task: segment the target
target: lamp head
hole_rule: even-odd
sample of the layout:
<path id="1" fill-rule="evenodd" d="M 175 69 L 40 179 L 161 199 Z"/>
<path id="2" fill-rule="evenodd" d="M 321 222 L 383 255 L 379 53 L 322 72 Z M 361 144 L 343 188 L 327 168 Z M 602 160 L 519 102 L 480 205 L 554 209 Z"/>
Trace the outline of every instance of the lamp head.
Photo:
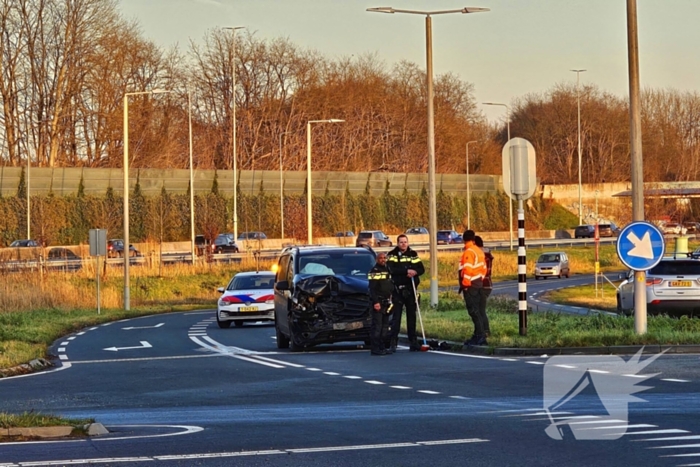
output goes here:
<path id="1" fill-rule="evenodd" d="M 365 11 L 372 12 L 388 13 L 392 14 L 396 12 L 395 11 L 392 7 L 372 7 L 374 8 L 369 8 Z"/>
<path id="2" fill-rule="evenodd" d="M 475 7 L 466 7 L 461 10 L 461 13 L 466 14 L 470 13 L 487 12 L 491 10 L 489 8 Z"/>

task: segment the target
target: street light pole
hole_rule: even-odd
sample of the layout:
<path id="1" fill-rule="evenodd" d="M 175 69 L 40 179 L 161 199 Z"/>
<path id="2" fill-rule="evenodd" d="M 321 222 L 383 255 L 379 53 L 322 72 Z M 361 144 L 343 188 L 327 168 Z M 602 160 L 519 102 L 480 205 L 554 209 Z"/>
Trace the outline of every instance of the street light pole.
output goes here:
<path id="1" fill-rule="evenodd" d="M 460 13 L 464 14 L 491 11 L 487 8 L 469 7 L 454 10 L 424 11 L 395 9 L 391 7 L 367 8 L 368 12 L 417 14 L 425 16 L 426 38 L 427 103 L 428 147 L 429 162 L 428 167 L 429 191 L 429 222 L 430 272 L 431 276 L 430 283 L 430 307 L 436 307 L 438 303 L 438 273 L 437 242 L 436 238 L 437 228 L 436 189 L 435 172 L 436 168 L 435 159 L 434 120 L 433 73 L 432 54 L 432 29 L 431 16 L 441 14 Z"/>
<path id="2" fill-rule="evenodd" d="M 579 225 L 583 224 L 582 223 L 582 166 L 581 141 L 581 122 L 580 99 L 580 73 L 588 70 L 583 69 L 574 69 L 569 71 L 577 73 L 577 109 L 578 131 L 578 201 L 579 207 L 578 211 L 579 217 Z"/>
<path id="3" fill-rule="evenodd" d="M 193 160 L 193 139 L 192 135 L 191 96 L 189 88 L 187 89 L 188 101 L 188 117 L 189 139 L 189 157 L 190 179 L 190 223 L 191 245 L 191 253 L 192 263 L 194 266 L 196 260 L 195 243 L 195 229 L 194 206 L 194 191 Z"/>
<path id="4" fill-rule="evenodd" d="M 236 133 L 236 77 L 235 60 L 236 56 L 235 39 L 235 34 L 236 30 L 246 28 L 241 26 L 236 27 L 225 27 L 224 29 L 232 31 L 232 56 L 231 63 L 232 85 L 232 150 L 233 182 L 233 224 L 234 238 L 238 239 L 238 225 L 237 202 L 238 177 L 237 172 L 237 156 Z"/>
<path id="5" fill-rule="evenodd" d="M 312 120 L 307 122 L 307 243 L 312 245 L 312 189 L 311 166 L 312 143 L 311 134 L 311 125 L 314 123 L 340 123 L 346 121 L 341 119 L 326 119 L 322 120 Z"/>
<path id="6" fill-rule="evenodd" d="M 27 210 L 27 239 L 31 239 L 31 213 L 30 202 L 31 204 L 30 197 L 30 154 L 27 149 L 27 159 L 26 188 Z"/>
<path id="7" fill-rule="evenodd" d="M 123 172 L 124 178 L 123 199 L 124 249 L 123 247 L 124 269 L 124 310 L 130 310 L 130 299 L 129 268 L 130 264 L 129 249 L 129 175 L 129 154 L 128 111 L 128 96 L 151 94 L 167 93 L 171 91 L 155 89 L 157 90 L 148 91 L 125 93 L 123 97 Z"/>
<path id="8" fill-rule="evenodd" d="M 507 136 L 509 142 L 511 138 L 510 129 L 511 111 L 509 105 L 502 103 L 487 102 L 483 105 L 501 106 L 505 107 L 507 111 Z M 509 197 L 509 221 L 510 243 L 510 250 L 513 251 L 513 225 L 512 220 L 513 216 L 512 209 L 512 201 Z"/>
<path id="9" fill-rule="evenodd" d="M 284 239 L 285 238 L 284 231 L 284 192 L 283 185 L 284 187 L 283 172 L 283 136 L 292 133 L 290 132 L 284 132 L 279 135 L 279 161 L 280 183 L 280 211 L 281 233 L 281 238 Z"/>
<path id="10" fill-rule="evenodd" d="M 470 208 L 471 204 L 470 195 L 470 182 L 469 177 L 470 179 L 469 166 L 469 144 L 473 143 L 477 143 L 479 141 L 474 140 L 466 143 L 466 168 L 467 190 L 467 228 L 471 230 L 470 221 Z"/>

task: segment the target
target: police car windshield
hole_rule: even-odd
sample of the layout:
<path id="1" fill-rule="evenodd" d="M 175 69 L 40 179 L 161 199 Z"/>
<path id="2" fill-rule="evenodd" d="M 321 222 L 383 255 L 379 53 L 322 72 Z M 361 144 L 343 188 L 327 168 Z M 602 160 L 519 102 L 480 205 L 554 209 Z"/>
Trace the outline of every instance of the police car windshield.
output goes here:
<path id="1" fill-rule="evenodd" d="M 315 252 L 314 254 L 301 256 L 299 259 L 299 270 L 301 274 L 335 275 L 358 276 L 366 278 L 369 271 L 375 264 L 375 258 L 370 252 L 354 253 L 327 253 Z"/>
<path id="2" fill-rule="evenodd" d="M 263 275 L 259 275 L 235 276 L 233 280 L 227 288 L 229 290 L 249 290 L 272 289 L 273 287 L 275 276 L 272 274 L 265 274 Z"/>

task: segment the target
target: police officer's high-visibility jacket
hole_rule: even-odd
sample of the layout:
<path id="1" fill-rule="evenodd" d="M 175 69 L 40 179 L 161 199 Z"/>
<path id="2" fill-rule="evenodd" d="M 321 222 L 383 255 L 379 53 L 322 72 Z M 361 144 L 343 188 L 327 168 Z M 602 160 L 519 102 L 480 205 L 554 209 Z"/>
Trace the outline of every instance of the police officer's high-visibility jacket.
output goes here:
<path id="1" fill-rule="evenodd" d="M 483 278 L 486 276 L 487 270 L 484 253 L 473 241 L 467 241 L 460 261 L 459 272 L 460 281 L 463 288 L 469 287 L 473 285 L 479 287 L 483 286 Z"/>
<path id="2" fill-rule="evenodd" d="M 394 287 L 389 271 L 385 265 L 376 264 L 370 271 L 368 274 L 370 299 L 373 304 L 380 303 L 391 298 Z"/>
<path id="3" fill-rule="evenodd" d="M 416 288 L 420 282 L 419 278 L 425 271 L 424 265 L 416 252 L 409 247 L 403 253 L 398 246 L 387 253 L 387 267 L 391 275 L 394 285 L 398 288 L 402 288 L 407 287 L 412 290 L 411 281 L 407 274 L 407 270 L 415 270 L 417 275 L 413 279 Z"/>

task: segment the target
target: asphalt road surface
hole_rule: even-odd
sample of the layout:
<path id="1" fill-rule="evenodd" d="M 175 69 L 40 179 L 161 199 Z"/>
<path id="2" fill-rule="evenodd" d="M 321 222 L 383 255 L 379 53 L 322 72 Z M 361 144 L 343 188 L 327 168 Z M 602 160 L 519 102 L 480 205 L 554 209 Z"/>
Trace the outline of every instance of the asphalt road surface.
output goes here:
<path id="1" fill-rule="evenodd" d="M 392 356 L 375 357 L 355 345 L 321 346 L 310 352 L 293 353 L 276 349 L 272 324 L 251 324 L 240 328 L 218 329 L 213 311 L 151 316 L 97 326 L 58 340 L 51 349 L 63 365 L 55 370 L 22 377 L 0 379 L 0 410 L 14 412 L 34 410 L 72 417 L 93 417 L 110 429 L 110 434 L 89 439 L 0 444 L 0 466 L 59 465 L 169 466 L 517 466 L 675 466 L 700 464 L 700 373 L 697 355 L 662 355 L 646 367 L 629 365 L 617 375 L 610 365 L 624 366 L 629 357 L 572 361 L 543 356 L 530 358 L 478 356 L 460 353 L 410 352 L 404 347 Z M 636 395 L 647 402 L 629 402 L 628 396 L 638 385 L 650 388 Z M 545 389 L 551 402 L 545 407 Z"/>

